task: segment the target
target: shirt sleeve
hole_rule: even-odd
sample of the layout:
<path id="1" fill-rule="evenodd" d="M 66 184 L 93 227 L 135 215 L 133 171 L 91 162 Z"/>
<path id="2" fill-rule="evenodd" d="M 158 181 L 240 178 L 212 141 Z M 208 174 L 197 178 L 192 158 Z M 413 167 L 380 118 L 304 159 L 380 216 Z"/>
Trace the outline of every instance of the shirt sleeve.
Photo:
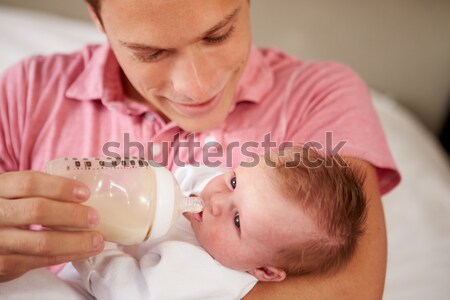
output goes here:
<path id="1" fill-rule="evenodd" d="M 297 67 L 289 84 L 289 91 L 285 100 L 284 112 L 286 125 L 286 134 L 287 140 L 304 144 L 309 143 L 317 147 L 326 154 L 338 154 L 343 157 L 354 157 L 367 161 L 376 167 L 380 191 L 383 194 L 389 191 L 399 183 L 400 176 L 389 149 L 378 117 L 372 103 L 369 91 L 365 84 L 353 71 L 341 64 L 332 62 L 306 62 Z"/>
<path id="2" fill-rule="evenodd" d="M 27 92 L 26 61 L 25 61 L 8 68 L 0 77 L 0 154 L 0 173 L 11 171 L 15 171 L 19 169 L 19 163 L 21 146 L 21 139 L 25 124 L 24 120 L 26 108 L 25 107 Z"/>
<path id="3" fill-rule="evenodd" d="M 132 256 L 122 251 L 117 244 L 110 243 L 106 243 L 104 251 L 97 255 L 88 259 L 73 262 L 73 265 L 80 275 L 84 288 L 98 300 L 145 299 L 150 299 L 149 290 L 145 279 L 143 270 L 140 269 L 139 261 Z"/>

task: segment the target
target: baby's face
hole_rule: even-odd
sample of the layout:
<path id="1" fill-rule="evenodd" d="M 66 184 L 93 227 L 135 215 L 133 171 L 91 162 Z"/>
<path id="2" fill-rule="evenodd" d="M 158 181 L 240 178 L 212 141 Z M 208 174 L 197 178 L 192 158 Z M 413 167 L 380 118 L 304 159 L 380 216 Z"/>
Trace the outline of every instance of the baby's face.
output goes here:
<path id="1" fill-rule="evenodd" d="M 187 214 L 199 242 L 209 254 L 226 267 L 244 271 L 249 271 L 266 266 L 276 266 L 277 253 L 295 241 L 298 243 L 302 238 L 307 239 L 313 228 L 311 219 L 305 215 L 298 205 L 287 199 L 279 192 L 268 173 L 276 171 L 264 165 L 264 160 L 258 166 L 250 168 L 241 167 L 218 176 L 211 180 L 200 195 L 204 201 L 204 212 L 197 214 Z"/>

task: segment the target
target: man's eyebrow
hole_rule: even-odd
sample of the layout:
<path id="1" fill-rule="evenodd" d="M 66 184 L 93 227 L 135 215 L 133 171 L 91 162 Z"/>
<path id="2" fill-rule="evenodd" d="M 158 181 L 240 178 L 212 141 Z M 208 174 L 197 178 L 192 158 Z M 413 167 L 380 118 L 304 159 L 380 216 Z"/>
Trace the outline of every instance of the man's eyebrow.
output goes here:
<path id="1" fill-rule="evenodd" d="M 139 51 L 150 51 L 169 50 L 174 50 L 172 49 L 164 49 L 157 47 L 152 46 L 139 43 L 120 41 L 119 41 L 122 45 L 128 48 Z"/>
<path id="2" fill-rule="evenodd" d="M 228 15 L 221 21 L 208 30 L 199 37 L 196 39 L 200 40 L 207 36 L 211 35 L 225 26 L 236 19 L 241 9 L 241 7 L 237 7 L 232 13 Z M 175 49 L 164 49 L 162 48 L 144 44 L 131 42 L 121 41 L 119 41 L 122 45 L 128 48 L 139 51 L 151 51 L 166 50 L 170 51 Z"/>
<path id="3" fill-rule="evenodd" d="M 232 13 L 228 15 L 221 21 L 210 29 L 205 32 L 199 39 L 201 39 L 214 33 L 230 23 L 236 19 L 241 9 L 241 7 L 237 7 Z"/>

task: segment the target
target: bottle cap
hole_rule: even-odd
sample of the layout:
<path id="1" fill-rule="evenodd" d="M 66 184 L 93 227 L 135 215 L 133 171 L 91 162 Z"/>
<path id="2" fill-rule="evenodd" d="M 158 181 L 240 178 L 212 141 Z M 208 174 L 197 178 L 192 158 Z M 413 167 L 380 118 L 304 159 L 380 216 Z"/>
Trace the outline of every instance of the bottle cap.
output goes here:
<path id="1" fill-rule="evenodd" d="M 151 231 L 150 236 L 153 240 L 166 234 L 169 230 L 172 224 L 173 215 L 176 201 L 176 191 L 174 187 L 175 183 L 174 179 L 171 173 L 166 168 L 160 167 L 155 167 L 153 170 L 155 171 L 156 185 L 156 212 Z"/>

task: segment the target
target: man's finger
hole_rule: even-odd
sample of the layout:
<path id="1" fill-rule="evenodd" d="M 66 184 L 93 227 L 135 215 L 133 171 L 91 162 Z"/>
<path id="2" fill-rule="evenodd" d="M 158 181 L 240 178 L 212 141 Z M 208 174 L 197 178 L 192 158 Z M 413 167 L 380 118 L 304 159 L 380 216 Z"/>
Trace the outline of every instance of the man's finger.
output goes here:
<path id="1" fill-rule="evenodd" d="M 0 199 L 0 227 L 13 227 L 32 224 L 39 224 L 48 227 L 62 226 L 63 227 L 86 228 L 93 228 L 99 223 L 99 216 L 94 208 L 76 203 L 60 202 L 42 198 L 28 198 L 13 201 L 11 200 Z"/>
<path id="2" fill-rule="evenodd" d="M 99 252 L 92 252 L 79 255 L 57 256 L 41 256 L 37 257 L 33 256 L 15 255 L 0 256 L 0 282 L 5 281 L 18 277 L 23 274 L 33 269 L 52 266 L 77 260 L 83 259 L 94 256 Z"/>
<path id="3" fill-rule="evenodd" d="M 78 255 L 87 253 L 98 252 L 102 250 L 104 245 L 102 236 L 96 232 L 70 232 L 48 231 L 34 231 L 11 228 L 0 229 L 0 234 L 3 238 L 0 241 L 0 255 L 4 254 L 8 255 L 13 254 L 40 256 L 59 257 L 71 255 Z"/>
<path id="4" fill-rule="evenodd" d="M 50 175 L 45 173 L 34 171 L 22 171 L 20 172 L 9 172 L 0 174 L 0 197 L 10 199 L 14 199 L 30 197 L 40 197 L 63 201 L 78 202 L 86 200 L 89 196 L 89 190 L 86 185 L 78 181 L 58 176 Z"/>

